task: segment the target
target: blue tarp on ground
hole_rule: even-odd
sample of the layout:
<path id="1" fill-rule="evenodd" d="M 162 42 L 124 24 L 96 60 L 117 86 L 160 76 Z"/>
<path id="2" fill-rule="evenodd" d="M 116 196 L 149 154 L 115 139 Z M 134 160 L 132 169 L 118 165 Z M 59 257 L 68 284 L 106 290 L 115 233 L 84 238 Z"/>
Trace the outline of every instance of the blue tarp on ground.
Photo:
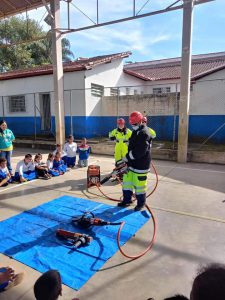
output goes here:
<path id="1" fill-rule="evenodd" d="M 67 196 L 64 196 L 0 222 L 0 252 L 17 260 L 41 272 L 44 272 L 50 269 L 57 269 L 61 274 L 63 283 L 72 288 L 78 290 L 87 282 L 92 275 L 102 267 L 105 262 L 117 252 L 118 248 L 116 238 L 118 226 L 112 226 L 96 227 L 86 230 L 81 229 L 75 226 L 71 222 L 71 217 L 80 215 L 87 211 L 93 211 L 95 216 L 113 222 L 125 221 L 126 223 L 121 234 L 121 246 L 130 239 L 149 219 L 149 215 L 146 211 L 140 212 L 134 212 L 133 210 L 123 209 L 109 205 L 84 199 Z M 93 241 L 88 246 L 80 248 L 77 250 L 71 250 L 71 247 L 62 241 L 57 239 L 55 233 L 58 228 L 76 232 L 84 232 L 93 236 Z"/>

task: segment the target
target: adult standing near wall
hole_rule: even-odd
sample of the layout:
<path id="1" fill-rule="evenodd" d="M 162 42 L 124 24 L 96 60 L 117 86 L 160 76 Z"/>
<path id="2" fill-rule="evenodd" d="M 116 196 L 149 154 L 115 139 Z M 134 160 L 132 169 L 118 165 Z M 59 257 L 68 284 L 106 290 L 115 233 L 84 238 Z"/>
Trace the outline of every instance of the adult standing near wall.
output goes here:
<path id="1" fill-rule="evenodd" d="M 7 124 L 6 121 L 2 120 L 0 122 L 0 157 L 6 158 L 7 162 L 7 167 L 9 171 L 9 172 L 12 176 L 11 158 L 13 148 L 13 144 L 12 143 L 15 139 L 15 137 L 12 131 L 11 130 L 7 128 Z"/>
<path id="2" fill-rule="evenodd" d="M 130 138 L 132 134 L 132 131 L 125 126 L 125 121 L 123 118 L 119 118 L 117 121 L 117 128 L 113 130 L 109 133 L 109 137 L 111 141 L 112 140 L 116 142 L 114 155 L 115 159 L 115 164 L 123 158 L 125 157 L 128 151 L 128 143 Z"/>

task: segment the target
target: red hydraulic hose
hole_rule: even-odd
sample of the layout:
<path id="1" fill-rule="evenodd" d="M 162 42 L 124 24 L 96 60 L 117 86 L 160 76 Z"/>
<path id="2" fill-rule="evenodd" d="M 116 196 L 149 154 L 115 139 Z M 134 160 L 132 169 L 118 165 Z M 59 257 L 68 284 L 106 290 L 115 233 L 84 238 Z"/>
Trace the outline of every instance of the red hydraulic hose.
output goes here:
<path id="1" fill-rule="evenodd" d="M 151 165 L 154 171 L 156 178 L 156 180 L 155 185 L 153 189 L 146 197 L 147 198 L 151 196 L 155 191 L 157 188 L 159 179 L 158 178 L 158 174 L 155 167 L 153 163 L 151 163 Z"/>
<path id="2" fill-rule="evenodd" d="M 156 169 L 153 164 L 152 162 L 151 165 L 154 171 L 156 178 L 156 180 L 153 190 L 145 197 L 148 198 L 154 193 L 157 188 L 158 184 L 158 175 Z M 117 199 L 110 197 L 102 191 L 102 190 L 97 184 L 96 186 L 100 192 L 105 198 L 109 200 L 118 202 L 121 201 L 121 196 L 120 199 Z M 120 183 L 122 182 L 119 179 Z"/>
<path id="3" fill-rule="evenodd" d="M 137 259 L 143 256 L 153 247 L 156 237 L 156 230 L 157 226 L 156 225 L 156 221 L 153 213 L 149 206 L 146 203 L 145 205 L 146 209 L 147 209 L 151 216 L 153 224 L 153 234 L 152 238 L 147 247 L 145 250 L 137 255 L 131 255 L 127 254 L 123 251 L 121 246 L 120 243 L 120 236 L 122 229 L 125 224 L 125 222 L 122 222 L 119 228 L 117 235 L 117 244 L 121 254 L 128 258 L 133 259 Z M 151 165 L 154 171 L 156 178 L 156 180 L 155 185 L 153 189 L 147 196 L 147 198 L 151 196 L 155 191 L 158 185 L 158 175 L 156 169 L 153 164 L 152 162 Z M 98 189 L 104 197 L 110 200 L 118 202 L 122 200 L 112 198 L 107 195 L 102 191 L 100 187 L 96 185 Z"/>
<path id="4" fill-rule="evenodd" d="M 146 203 L 145 206 L 149 212 L 152 218 L 153 224 L 153 235 L 151 240 L 147 247 L 144 251 L 137 255 L 130 255 L 125 253 L 121 247 L 120 242 L 120 234 L 124 225 L 125 225 L 125 222 L 122 222 L 118 231 L 117 236 L 117 244 L 120 251 L 122 255 L 123 255 L 128 258 L 132 259 L 136 259 L 141 257 L 145 255 L 153 246 L 155 241 L 156 235 L 156 221 L 154 216 L 150 208 Z"/>

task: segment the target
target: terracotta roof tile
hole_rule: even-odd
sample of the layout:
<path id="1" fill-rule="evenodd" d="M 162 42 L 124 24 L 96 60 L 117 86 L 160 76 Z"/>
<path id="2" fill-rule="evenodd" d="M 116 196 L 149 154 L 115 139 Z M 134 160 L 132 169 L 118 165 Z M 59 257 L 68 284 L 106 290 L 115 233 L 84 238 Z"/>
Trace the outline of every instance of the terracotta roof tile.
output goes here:
<path id="1" fill-rule="evenodd" d="M 88 58 L 77 60 L 73 62 L 65 63 L 63 64 L 63 68 L 64 72 L 72 72 L 76 71 L 92 69 L 94 67 L 98 65 L 106 63 L 110 63 L 111 61 L 116 59 L 128 57 L 132 53 L 130 52 L 122 52 L 124 53 L 119 53 Z M 18 78 L 21 78 L 37 76 L 51 74 L 53 73 L 53 69 L 52 65 L 43 65 L 43 66 L 26 69 L 17 70 L 11 71 L 10 72 L 0 73 L 0 80 L 6 80 Z"/>
<path id="2" fill-rule="evenodd" d="M 175 79 L 179 79 L 181 75 L 181 58 L 171 58 L 173 59 L 168 59 L 156 61 L 152 61 L 140 63 L 129 64 L 124 66 L 124 72 L 128 74 L 147 81 L 170 80 Z M 192 80 L 198 79 L 209 74 L 214 72 L 225 68 L 225 52 L 221 52 L 219 53 L 215 53 L 203 55 L 196 55 L 192 57 L 192 65 L 191 76 Z"/>

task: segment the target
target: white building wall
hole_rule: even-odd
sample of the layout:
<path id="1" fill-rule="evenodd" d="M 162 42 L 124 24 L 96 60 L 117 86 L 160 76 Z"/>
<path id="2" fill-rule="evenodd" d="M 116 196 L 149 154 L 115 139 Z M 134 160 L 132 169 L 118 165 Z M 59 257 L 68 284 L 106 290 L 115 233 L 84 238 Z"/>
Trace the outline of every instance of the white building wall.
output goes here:
<path id="1" fill-rule="evenodd" d="M 64 74 L 64 79 L 65 115 L 82 116 L 98 116 L 102 115 L 102 111 L 101 98 L 91 96 L 91 82 L 106 87 L 104 95 L 109 97 L 110 93 L 110 87 L 130 87 L 131 96 L 133 93 L 133 89 L 137 89 L 138 93 L 144 92 L 144 94 L 152 94 L 154 87 L 170 87 L 172 92 L 180 91 L 180 85 L 178 80 L 169 81 L 159 81 L 155 82 L 145 81 L 134 77 L 123 72 L 123 60 L 119 59 L 106 64 L 100 65 L 95 67 L 91 70 L 74 72 L 68 72 Z M 51 93 L 51 113 L 54 117 L 54 108 L 53 75 L 43 75 L 32 77 L 22 78 L 0 81 L 0 96 L 4 97 L 4 109 L 5 115 L 12 116 L 34 116 L 34 102 L 37 107 L 36 113 L 39 117 L 38 109 L 40 109 L 39 100 L 41 93 Z M 190 111 L 191 115 L 225 115 L 225 70 L 220 70 L 197 81 L 193 85 L 193 91 L 191 92 Z M 7 97 L 12 95 L 26 95 L 26 112 L 9 113 Z M 0 97 L 0 115 L 3 116 L 2 100 Z M 125 88 L 121 88 L 121 96 L 126 94 Z"/>
<path id="2" fill-rule="evenodd" d="M 73 116 L 85 116 L 86 112 L 85 99 L 85 78 L 84 80 L 85 72 L 83 71 L 77 71 L 75 72 L 70 72 L 64 73 L 64 91 L 65 111 L 65 115 L 70 117 L 71 113 Z"/>
<path id="3" fill-rule="evenodd" d="M 191 92 L 190 109 L 190 115 L 225 115 L 225 70 L 222 70 L 207 76 L 199 80 L 198 79 L 194 85 L 193 83 L 193 91 Z"/>
<path id="4" fill-rule="evenodd" d="M 14 115 L 19 117 L 24 116 L 34 116 L 34 97 L 36 104 L 39 110 L 39 93 L 48 93 L 53 90 L 53 83 L 51 75 L 43 75 L 41 76 L 29 77 L 25 78 L 21 78 L 6 80 L 0 80 L 0 96 L 2 96 L 4 100 L 4 111 L 5 115 L 10 116 L 14 116 Z M 22 112 L 12 113 L 9 112 L 9 106 L 8 97 L 15 95 L 25 95 L 26 108 L 26 112 Z M 2 111 L 2 106 L 1 109 Z"/>
<path id="5" fill-rule="evenodd" d="M 34 110 L 35 104 L 37 108 L 36 111 L 36 117 L 40 116 L 39 109 L 40 111 L 40 95 L 44 93 L 50 93 L 51 101 L 51 113 L 54 117 L 54 96 L 53 75 L 40 75 L 40 76 L 21 78 L 12 79 L 3 81 L 2 79 L 0 82 L 0 97 L 3 97 L 4 109 L 2 103 L 2 99 L 0 99 L 0 115 L 3 115 L 3 108 L 5 116 L 16 116 L 20 117 L 25 116 L 35 116 Z M 68 72 L 64 74 L 64 85 L 65 115 L 68 116 L 70 115 L 71 106 L 73 115 L 85 115 L 85 96 L 84 89 L 85 85 L 84 78 L 84 71 L 77 72 Z M 15 95 L 25 95 L 26 107 L 26 112 L 9 113 L 9 104 L 8 97 Z"/>
<path id="6" fill-rule="evenodd" d="M 123 68 L 123 59 L 119 59 L 108 63 L 94 67 L 92 70 L 88 70 L 85 72 L 86 78 L 85 82 L 86 92 L 86 112 L 87 116 L 101 116 L 101 97 L 96 97 L 91 95 L 91 83 L 101 85 L 105 87 L 104 93 L 105 97 L 110 95 L 110 87 L 132 86 L 143 85 L 143 81 L 135 78 L 130 75 L 128 79 L 125 75 L 124 77 Z M 121 88 L 121 92 L 123 91 Z M 125 95 L 125 88 L 124 93 Z"/>
<path id="7" fill-rule="evenodd" d="M 179 80 L 169 80 L 171 81 L 162 80 L 158 81 L 150 82 L 152 81 L 146 81 L 145 88 L 145 93 L 148 94 L 153 94 L 153 88 L 165 88 L 169 87 L 171 93 L 180 92 L 180 84 Z"/>

